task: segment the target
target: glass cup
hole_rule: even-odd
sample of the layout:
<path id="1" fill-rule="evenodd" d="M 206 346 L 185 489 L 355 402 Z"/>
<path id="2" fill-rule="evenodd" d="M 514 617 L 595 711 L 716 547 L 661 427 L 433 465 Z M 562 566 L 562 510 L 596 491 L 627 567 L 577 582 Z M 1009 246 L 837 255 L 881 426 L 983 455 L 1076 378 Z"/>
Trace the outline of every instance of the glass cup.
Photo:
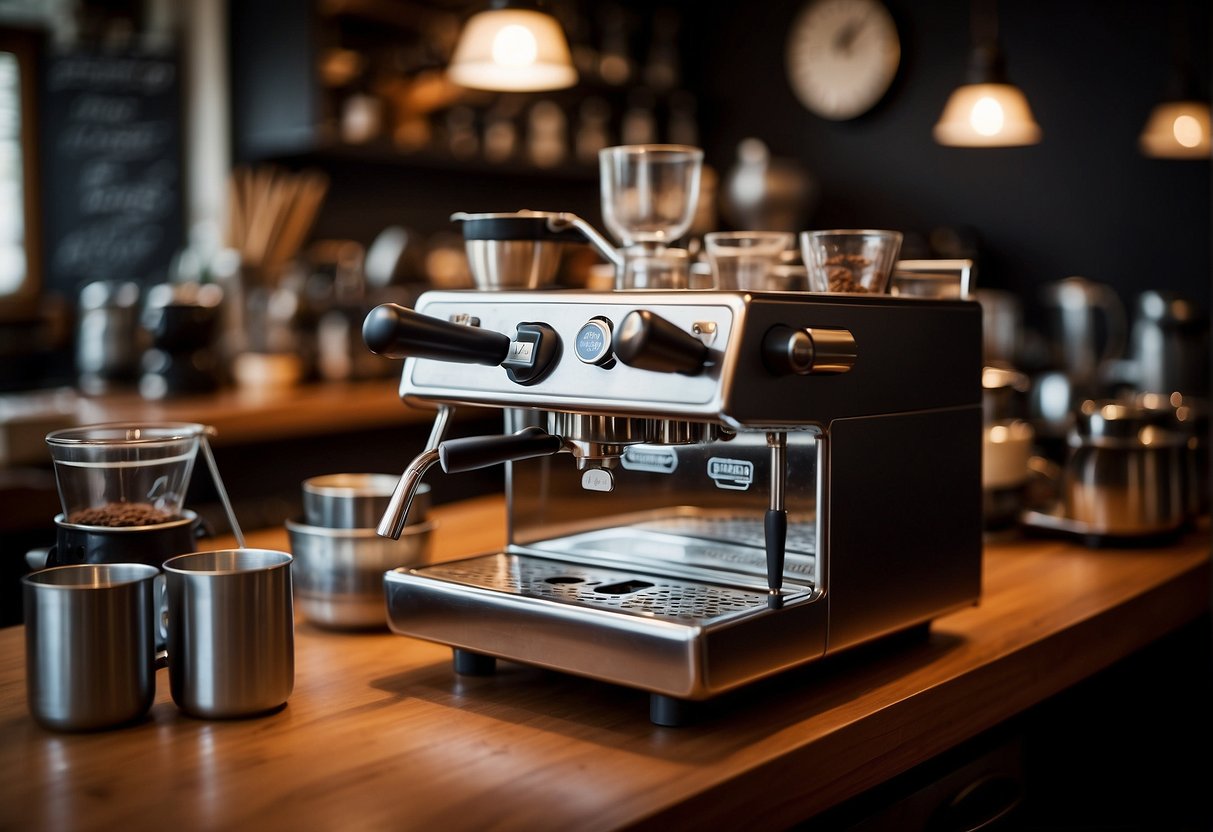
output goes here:
<path id="1" fill-rule="evenodd" d="M 688 289 L 690 284 L 690 264 L 689 253 L 686 249 L 676 248 L 669 248 L 654 252 L 631 253 L 626 256 L 620 289 Z"/>
<path id="2" fill-rule="evenodd" d="M 740 231 L 736 232 L 712 232 L 704 235 L 704 242 L 717 289 L 768 290 L 780 288 L 783 282 L 773 278 L 773 270 L 781 253 L 792 245 L 794 239 L 792 233 L 769 231 Z"/>
<path id="3" fill-rule="evenodd" d="M 800 236 L 802 255 L 808 271 L 809 290 L 813 292 L 864 294 L 879 294 L 888 292 L 891 275 L 898 258 L 903 235 L 899 231 L 883 230 L 857 230 L 826 230 L 802 232 Z"/>
<path id="4" fill-rule="evenodd" d="M 698 201 L 703 155 L 702 149 L 681 145 L 626 145 L 602 149 L 599 153 L 601 206 L 606 227 L 625 246 L 644 244 L 659 246 L 668 245 L 684 235 L 690 227 Z"/>
<path id="5" fill-rule="evenodd" d="M 53 461 L 65 522 L 78 525 L 97 526 L 131 526 L 163 523 L 180 517 L 200 441 L 206 431 L 206 426 L 192 423 L 111 423 L 55 431 L 45 436 Z"/>

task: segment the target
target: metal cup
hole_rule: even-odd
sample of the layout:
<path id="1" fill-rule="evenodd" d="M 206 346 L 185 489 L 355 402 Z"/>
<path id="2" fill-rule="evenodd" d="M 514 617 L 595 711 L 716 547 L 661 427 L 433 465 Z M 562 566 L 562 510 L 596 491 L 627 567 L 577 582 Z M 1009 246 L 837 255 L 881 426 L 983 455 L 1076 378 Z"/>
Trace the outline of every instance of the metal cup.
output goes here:
<path id="1" fill-rule="evenodd" d="M 399 479 L 396 475 L 380 474 L 338 473 L 313 477 L 304 480 L 302 485 L 304 513 L 307 524 L 319 527 L 338 529 L 366 529 L 376 527 L 388 506 Z M 408 520 L 411 525 L 424 521 L 428 511 L 430 486 L 423 483 L 418 489 Z"/>
<path id="2" fill-rule="evenodd" d="M 143 717 L 151 707 L 155 693 L 157 614 L 157 569 L 149 564 L 84 564 L 53 567 L 23 577 L 28 705 L 33 718 L 46 728 L 65 731 L 88 731 L 120 725 Z"/>
<path id="3" fill-rule="evenodd" d="M 187 714 L 205 718 L 228 718 L 249 716 L 274 710 L 286 702 L 294 686 L 294 651 L 292 593 L 290 566 L 293 558 L 287 552 L 259 549 L 234 549 L 191 553 L 168 559 L 163 566 L 167 581 L 167 639 L 172 700 Z"/>

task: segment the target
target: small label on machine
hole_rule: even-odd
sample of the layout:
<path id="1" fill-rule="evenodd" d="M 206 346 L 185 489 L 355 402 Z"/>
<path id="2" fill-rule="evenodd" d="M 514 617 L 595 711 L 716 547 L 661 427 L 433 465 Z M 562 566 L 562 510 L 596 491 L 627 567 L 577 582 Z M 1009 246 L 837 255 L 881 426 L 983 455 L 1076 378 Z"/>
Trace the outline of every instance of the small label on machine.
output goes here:
<path id="1" fill-rule="evenodd" d="M 718 488 L 729 490 L 748 490 L 753 483 L 754 475 L 754 465 L 752 461 L 715 457 L 708 459 L 707 468 L 708 475 Z"/>
<path id="2" fill-rule="evenodd" d="M 649 446 L 633 445 L 626 448 L 621 458 L 621 465 L 628 470 L 669 474 L 677 470 L 678 458 L 674 449 L 660 446 Z"/>
<path id="3" fill-rule="evenodd" d="M 507 358 L 504 364 L 529 366 L 533 363 L 534 342 L 519 340 L 511 342 Z"/>

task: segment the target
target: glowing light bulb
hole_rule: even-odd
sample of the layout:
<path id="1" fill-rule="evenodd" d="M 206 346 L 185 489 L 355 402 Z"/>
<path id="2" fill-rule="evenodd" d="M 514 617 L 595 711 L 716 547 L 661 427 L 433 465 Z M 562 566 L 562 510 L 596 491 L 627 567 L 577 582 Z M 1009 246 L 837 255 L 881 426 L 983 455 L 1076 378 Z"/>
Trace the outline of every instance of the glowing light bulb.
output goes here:
<path id="1" fill-rule="evenodd" d="M 503 27 L 495 36 L 492 43 L 491 52 L 494 62 L 501 66 L 516 67 L 528 66 L 534 63 L 538 54 L 538 45 L 534 35 L 527 27 L 517 24 L 511 24 Z"/>
<path id="2" fill-rule="evenodd" d="M 1197 119 L 1190 115 L 1184 114 L 1178 116 L 1173 123 L 1173 134 L 1177 142 L 1184 147 L 1193 148 L 1199 146 L 1203 138 L 1201 125 Z"/>
<path id="3" fill-rule="evenodd" d="M 994 136 L 1001 132 L 1005 121 L 1005 117 L 1003 109 L 999 102 L 989 95 L 980 98 L 975 102 L 970 113 L 969 121 L 974 131 L 983 136 Z"/>

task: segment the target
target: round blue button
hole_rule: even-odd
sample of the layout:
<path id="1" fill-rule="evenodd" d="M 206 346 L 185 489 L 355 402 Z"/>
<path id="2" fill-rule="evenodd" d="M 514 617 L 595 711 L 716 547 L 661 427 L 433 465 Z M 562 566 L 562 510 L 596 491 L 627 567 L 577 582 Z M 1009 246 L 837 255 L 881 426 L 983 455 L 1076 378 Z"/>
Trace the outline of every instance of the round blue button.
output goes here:
<path id="1" fill-rule="evenodd" d="M 585 363 L 592 364 L 603 364 L 611 358 L 611 328 L 608 321 L 600 319 L 592 319 L 584 324 L 577 333 L 574 343 L 574 351 L 578 359 Z"/>

